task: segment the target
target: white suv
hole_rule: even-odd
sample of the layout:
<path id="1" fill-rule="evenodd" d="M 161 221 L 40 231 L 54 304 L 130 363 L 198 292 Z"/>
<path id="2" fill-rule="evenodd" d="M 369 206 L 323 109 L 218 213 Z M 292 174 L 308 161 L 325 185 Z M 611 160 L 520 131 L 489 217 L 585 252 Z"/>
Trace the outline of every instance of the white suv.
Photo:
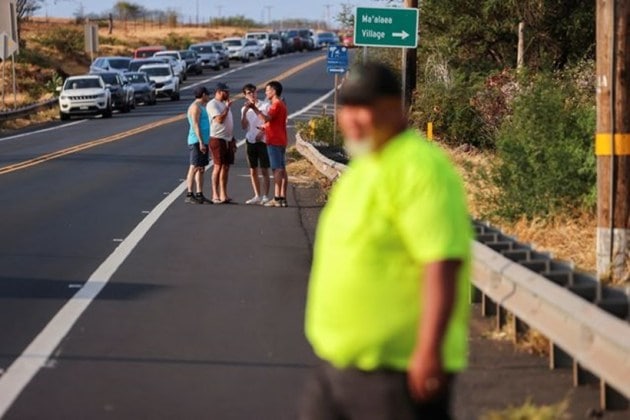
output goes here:
<path id="1" fill-rule="evenodd" d="M 245 37 L 246 40 L 256 40 L 260 44 L 263 49 L 263 53 L 268 56 L 274 56 L 278 54 L 278 45 L 273 43 L 271 38 L 271 34 L 263 31 L 264 32 L 248 32 Z"/>
<path id="2" fill-rule="evenodd" d="M 187 78 L 186 70 L 187 68 L 187 64 L 185 60 L 182 56 L 179 51 L 175 50 L 169 50 L 165 51 L 160 51 L 155 53 L 153 57 L 168 57 L 172 58 L 176 62 L 178 66 L 177 73 L 181 74 L 182 81 L 185 81 Z"/>
<path id="3" fill-rule="evenodd" d="M 180 82 L 178 77 L 174 74 L 170 64 L 151 64 L 140 67 L 138 71 L 146 73 L 149 79 L 155 83 L 156 96 L 161 97 L 168 97 L 173 101 L 178 101 L 180 98 Z"/>
<path id="4" fill-rule="evenodd" d="M 99 75 L 86 75 L 80 76 L 68 77 L 60 91 L 59 102 L 60 114 L 60 120 L 67 120 L 74 115 L 102 115 L 104 119 L 112 117 L 112 110 L 111 93 L 106 87 L 105 83 Z"/>

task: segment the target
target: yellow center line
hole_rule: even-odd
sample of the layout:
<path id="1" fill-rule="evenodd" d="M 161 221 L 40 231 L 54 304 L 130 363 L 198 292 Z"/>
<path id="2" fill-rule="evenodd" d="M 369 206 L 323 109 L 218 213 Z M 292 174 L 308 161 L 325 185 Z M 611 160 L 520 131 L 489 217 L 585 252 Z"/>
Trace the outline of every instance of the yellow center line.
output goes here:
<path id="1" fill-rule="evenodd" d="M 89 149 L 105 144 L 125 139 L 138 134 L 157 128 L 183 120 L 187 117 L 185 113 L 168 118 L 164 120 L 151 123 L 123 132 L 70 147 L 6 166 L 0 168 L 0 175 L 28 168 L 48 161 Z M 282 73 L 266 82 L 259 85 L 259 88 L 264 87 L 270 80 L 283 80 L 324 59 L 324 55 L 310 60 Z M 243 94 L 237 94 L 234 99 L 242 98 Z"/>

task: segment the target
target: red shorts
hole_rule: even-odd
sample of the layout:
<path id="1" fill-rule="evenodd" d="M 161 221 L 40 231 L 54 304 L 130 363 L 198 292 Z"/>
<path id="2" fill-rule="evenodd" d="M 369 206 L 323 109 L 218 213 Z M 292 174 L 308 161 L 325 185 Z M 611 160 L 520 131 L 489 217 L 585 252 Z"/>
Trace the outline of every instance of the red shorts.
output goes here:
<path id="1" fill-rule="evenodd" d="M 212 154 L 212 158 L 215 165 L 233 165 L 235 158 L 235 142 L 231 141 L 229 142 L 219 138 L 211 138 L 209 146 Z"/>

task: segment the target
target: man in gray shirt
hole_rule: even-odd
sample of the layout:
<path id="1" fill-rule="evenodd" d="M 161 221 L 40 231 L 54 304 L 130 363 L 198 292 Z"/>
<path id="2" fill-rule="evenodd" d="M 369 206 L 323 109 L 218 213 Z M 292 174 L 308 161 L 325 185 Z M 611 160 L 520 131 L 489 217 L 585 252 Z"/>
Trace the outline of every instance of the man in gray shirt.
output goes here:
<path id="1" fill-rule="evenodd" d="M 227 187 L 229 172 L 229 167 L 234 164 L 234 160 L 236 148 L 236 142 L 233 136 L 233 130 L 234 124 L 231 109 L 232 102 L 229 98 L 229 87 L 224 83 L 218 83 L 215 90 L 215 96 L 207 105 L 207 112 L 211 120 L 211 131 L 210 148 L 212 155 L 214 164 L 212 178 L 213 202 L 217 204 L 229 203 L 233 200 L 227 195 Z"/>

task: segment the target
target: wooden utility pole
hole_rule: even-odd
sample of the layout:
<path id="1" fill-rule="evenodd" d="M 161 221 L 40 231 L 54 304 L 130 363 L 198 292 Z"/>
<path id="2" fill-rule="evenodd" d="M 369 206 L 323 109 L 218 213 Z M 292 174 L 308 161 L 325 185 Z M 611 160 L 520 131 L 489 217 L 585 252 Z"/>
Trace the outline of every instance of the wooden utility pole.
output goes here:
<path id="1" fill-rule="evenodd" d="M 602 281 L 621 281 L 630 279 L 630 94 L 630 32 L 628 28 L 630 24 L 630 0 L 597 0 L 597 129 L 595 149 L 597 157 L 598 224 L 597 231 L 597 264 L 598 278 Z"/>
<path id="2" fill-rule="evenodd" d="M 402 79 L 404 104 L 404 109 L 407 110 L 411 104 L 413 93 L 416 87 L 417 77 L 417 48 L 403 48 L 402 69 Z M 418 8 L 418 0 L 405 0 L 405 7 L 414 8 Z"/>
<path id="3" fill-rule="evenodd" d="M 524 34 L 525 22 L 521 21 L 518 26 L 518 36 L 517 59 L 517 69 L 520 70 L 524 67 L 525 38 Z"/>

